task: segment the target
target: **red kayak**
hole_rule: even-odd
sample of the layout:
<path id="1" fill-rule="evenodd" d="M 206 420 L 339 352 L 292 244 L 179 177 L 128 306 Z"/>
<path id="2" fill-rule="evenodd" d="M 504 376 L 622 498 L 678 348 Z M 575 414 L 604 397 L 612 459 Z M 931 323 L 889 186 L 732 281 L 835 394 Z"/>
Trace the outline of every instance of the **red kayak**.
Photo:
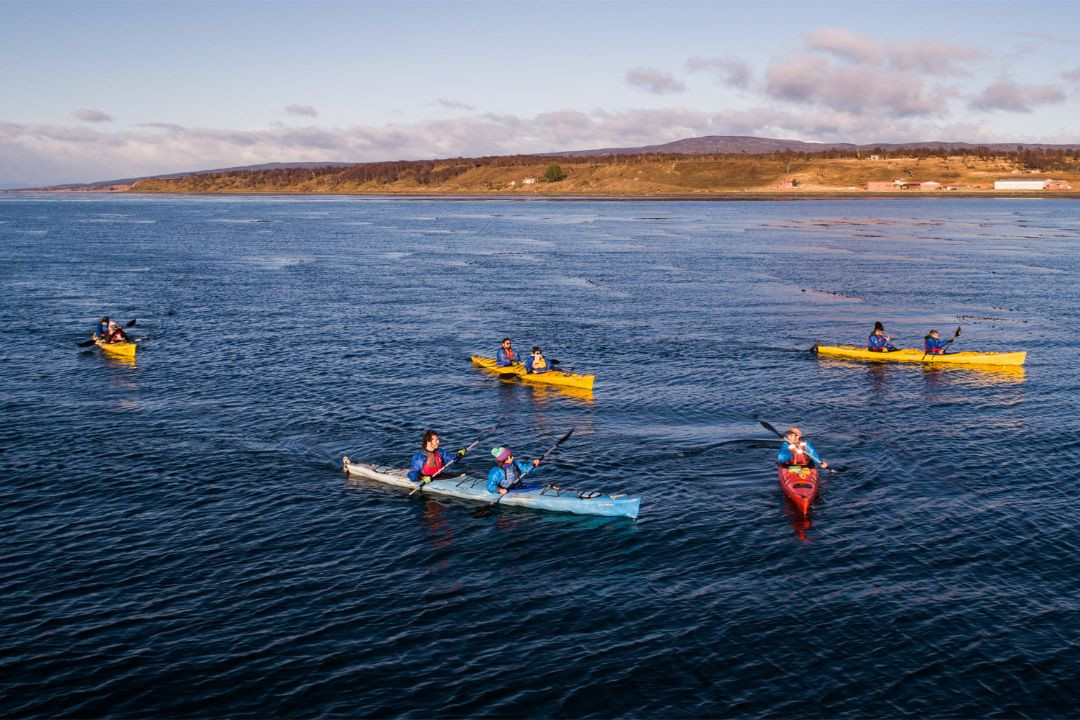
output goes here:
<path id="1" fill-rule="evenodd" d="M 790 499 L 803 515 L 808 515 L 810 505 L 818 490 L 818 468 L 809 468 L 794 466 L 785 466 L 781 465 L 778 470 L 780 484 L 786 496 Z"/>

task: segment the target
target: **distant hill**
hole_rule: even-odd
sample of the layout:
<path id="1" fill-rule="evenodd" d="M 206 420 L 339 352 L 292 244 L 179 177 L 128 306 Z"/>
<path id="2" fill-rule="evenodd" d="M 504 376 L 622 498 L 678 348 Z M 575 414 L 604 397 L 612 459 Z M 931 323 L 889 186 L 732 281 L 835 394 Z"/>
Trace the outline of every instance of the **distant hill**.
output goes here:
<path id="1" fill-rule="evenodd" d="M 357 164 L 346 162 L 275 162 L 261 164 L 214 169 L 190 171 L 161 175 L 156 175 L 110 180 L 97 181 L 88 183 L 74 183 L 35 188 L 21 188 L 25 190 L 60 191 L 92 191 L 96 189 L 118 188 L 132 185 L 141 180 L 158 179 L 167 180 L 185 178 L 193 175 L 247 171 L 259 171 L 285 169 L 302 169 L 332 167 L 345 167 Z"/>
<path id="2" fill-rule="evenodd" d="M 599 157 L 615 155 L 658 154 L 686 154 L 690 155 L 707 154 L 763 154 L 788 151 L 812 153 L 836 149 L 854 150 L 857 145 L 846 143 L 822 143 L 744 136 L 706 136 L 684 139 L 658 145 L 623 148 L 608 148 L 550 153 L 554 155 L 572 157 Z"/>
<path id="3" fill-rule="evenodd" d="M 999 152 L 1006 151 L 1056 149 L 1080 149 L 1080 145 L 1059 144 L 1001 143 L 933 142 L 856 144 L 848 143 L 823 143 L 744 136 L 705 136 L 679 140 L 658 145 L 559 152 L 549 154 L 568 157 L 586 157 L 620 155 L 655 154 L 765 154 L 789 151 L 807 153 L 819 153 L 833 150 L 854 151 L 871 151 L 877 149 L 888 151 L 918 148 L 962 150 L 974 150 L 980 147 Z"/>
<path id="4" fill-rule="evenodd" d="M 875 153 L 890 154 L 917 149 L 936 151 L 948 150 L 960 154 L 1080 151 L 1078 144 L 999 143 L 981 144 L 962 142 L 875 143 L 858 145 L 850 143 L 824 143 L 746 136 L 702 136 L 649 146 L 579 150 L 521 156 L 503 156 L 484 158 L 458 158 L 435 160 L 354 163 L 346 162 L 279 162 L 86 183 L 77 183 L 25 189 L 52 191 L 125 191 L 138 187 L 138 191 L 163 191 L 164 183 L 199 178 L 199 182 L 182 184 L 186 188 L 201 187 L 212 193 L 222 186 L 221 178 L 248 174 L 260 176 L 254 184 L 266 191 L 279 182 L 292 186 L 296 178 L 285 179 L 279 174 L 297 170 L 318 170 L 320 175 L 330 170 L 348 171 L 344 186 L 353 187 L 356 181 L 365 182 L 376 176 L 385 177 L 389 167 L 396 178 L 402 164 L 427 168 L 421 174 L 420 186 L 429 184 L 427 177 L 433 167 L 454 167 L 453 174 L 462 173 L 467 165 L 488 166 L 503 164 L 522 165 L 540 161 L 544 158 L 576 160 L 622 156 L 679 155 L 701 158 L 711 156 L 768 155 L 791 153 L 812 155 L 837 153 L 855 155 Z M 246 186 L 246 181 L 230 182 L 232 186 Z"/>

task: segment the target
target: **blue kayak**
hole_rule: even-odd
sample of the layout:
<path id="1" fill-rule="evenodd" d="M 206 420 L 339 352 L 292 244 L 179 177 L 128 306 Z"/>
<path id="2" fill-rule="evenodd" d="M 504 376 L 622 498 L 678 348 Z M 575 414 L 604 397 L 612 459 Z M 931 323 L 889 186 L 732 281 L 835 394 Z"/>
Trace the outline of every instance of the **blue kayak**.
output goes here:
<path id="1" fill-rule="evenodd" d="M 550 511 L 589 515 L 637 518 L 641 497 L 630 497 L 624 494 L 609 495 L 593 491 L 584 491 L 547 484 L 536 488 L 509 492 L 499 502 L 499 506 L 518 506 Z M 486 491 L 486 479 L 471 477 L 452 476 L 445 478 L 436 478 L 423 488 L 423 493 L 489 503 L 494 502 L 500 495 Z M 395 486 L 415 489 L 418 484 L 407 478 L 408 469 L 389 466 L 353 462 L 346 456 L 343 460 L 344 469 L 349 475 L 361 477 Z"/>

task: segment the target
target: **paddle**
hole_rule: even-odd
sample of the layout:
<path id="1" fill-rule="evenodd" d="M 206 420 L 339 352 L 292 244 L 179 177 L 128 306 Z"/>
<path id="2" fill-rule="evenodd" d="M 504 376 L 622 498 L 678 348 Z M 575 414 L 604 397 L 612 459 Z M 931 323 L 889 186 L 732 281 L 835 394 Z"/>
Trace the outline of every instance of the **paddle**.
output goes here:
<path id="1" fill-rule="evenodd" d="M 759 421 L 762 426 L 776 435 L 782 440 L 786 440 L 786 436 L 778 431 L 776 428 L 766 421 Z M 821 458 L 812 453 L 807 450 L 807 454 L 820 465 L 824 462 Z M 827 469 L 833 474 L 837 471 L 830 465 Z"/>
<path id="2" fill-rule="evenodd" d="M 499 494 L 495 500 L 488 504 L 477 509 L 473 514 L 474 517 L 485 517 L 491 514 L 493 507 L 515 487 L 519 486 L 524 479 L 537 467 L 541 464 L 562 444 L 569 439 L 576 429 L 576 425 L 565 434 L 549 449 L 540 457 L 540 462 L 526 470 L 511 486 L 507 488 L 507 493 Z"/>
<path id="3" fill-rule="evenodd" d="M 954 342 L 956 338 L 960 336 L 961 332 L 961 327 L 958 326 L 952 338 L 950 338 L 942 349 L 942 355 L 946 352 L 949 346 Z M 925 358 L 928 353 L 924 349 L 924 355 L 920 358 L 920 362 L 925 359 Z"/>
<path id="4" fill-rule="evenodd" d="M 472 449 L 484 438 L 496 430 L 496 426 L 491 426 L 484 431 L 480 436 L 465 448 L 465 453 L 457 456 L 441 468 L 438 472 L 431 476 L 433 479 L 444 472 Z M 416 488 L 409 493 L 410 498 L 415 492 L 421 492 L 425 484 L 421 481 Z"/>

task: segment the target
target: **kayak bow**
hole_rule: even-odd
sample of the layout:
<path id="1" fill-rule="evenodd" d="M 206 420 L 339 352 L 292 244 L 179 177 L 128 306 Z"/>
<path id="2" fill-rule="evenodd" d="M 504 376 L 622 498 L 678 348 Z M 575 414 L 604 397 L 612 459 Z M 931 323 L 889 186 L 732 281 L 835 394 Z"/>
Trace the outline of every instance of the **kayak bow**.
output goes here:
<path id="1" fill-rule="evenodd" d="M 137 344 L 129 342 L 121 342 L 107 343 L 103 342 L 99 339 L 95 339 L 95 343 L 104 353 L 133 360 L 135 359 Z"/>
<path id="2" fill-rule="evenodd" d="M 779 481 L 782 489 L 787 497 L 803 515 L 807 515 L 812 501 L 818 492 L 818 468 L 810 468 L 782 465 L 778 468 Z"/>

